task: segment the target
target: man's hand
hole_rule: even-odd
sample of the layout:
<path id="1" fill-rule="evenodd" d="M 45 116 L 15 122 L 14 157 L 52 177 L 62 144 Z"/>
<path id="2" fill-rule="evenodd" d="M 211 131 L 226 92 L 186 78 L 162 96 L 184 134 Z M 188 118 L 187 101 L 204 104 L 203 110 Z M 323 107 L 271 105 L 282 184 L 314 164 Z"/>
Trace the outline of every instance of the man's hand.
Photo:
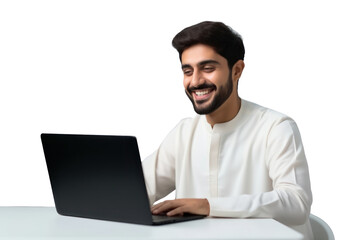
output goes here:
<path id="1" fill-rule="evenodd" d="M 210 207 L 209 203 L 207 199 L 176 199 L 174 200 L 167 200 L 165 201 L 152 206 L 151 210 L 153 214 L 165 214 L 169 216 L 179 215 L 183 215 L 185 213 L 189 213 L 208 216 L 210 212 Z"/>

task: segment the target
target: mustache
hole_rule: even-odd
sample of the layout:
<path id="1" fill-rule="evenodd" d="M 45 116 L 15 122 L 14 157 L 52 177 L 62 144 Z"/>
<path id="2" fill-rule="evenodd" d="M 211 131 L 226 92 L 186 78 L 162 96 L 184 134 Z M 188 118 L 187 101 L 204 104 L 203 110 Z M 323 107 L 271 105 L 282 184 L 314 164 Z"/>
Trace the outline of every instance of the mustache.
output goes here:
<path id="1" fill-rule="evenodd" d="M 216 86 L 213 84 L 206 83 L 196 86 L 189 86 L 188 85 L 187 90 L 190 94 L 190 92 L 203 89 L 210 88 L 216 89 Z"/>

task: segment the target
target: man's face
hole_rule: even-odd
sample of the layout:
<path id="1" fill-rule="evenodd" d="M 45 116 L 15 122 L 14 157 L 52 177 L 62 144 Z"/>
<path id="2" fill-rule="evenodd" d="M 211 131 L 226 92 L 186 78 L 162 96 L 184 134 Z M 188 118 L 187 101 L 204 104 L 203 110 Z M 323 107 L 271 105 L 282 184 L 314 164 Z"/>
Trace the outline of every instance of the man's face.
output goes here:
<path id="1" fill-rule="evenodd" d="M 193 104 L 194 110 L 199 114 L 210 114 L 221 106 L 230 96 L 233 90 L 233 83 L 231 73 L 228 67 L 227 60 L 223 57 L 215 52 L 211 47 L 201 44 L 197 44 L 185 50 L 182 54 L 182 68 L 184 75 L 184 79 L 183 83 L 185 88 L 185 92 Z"/>

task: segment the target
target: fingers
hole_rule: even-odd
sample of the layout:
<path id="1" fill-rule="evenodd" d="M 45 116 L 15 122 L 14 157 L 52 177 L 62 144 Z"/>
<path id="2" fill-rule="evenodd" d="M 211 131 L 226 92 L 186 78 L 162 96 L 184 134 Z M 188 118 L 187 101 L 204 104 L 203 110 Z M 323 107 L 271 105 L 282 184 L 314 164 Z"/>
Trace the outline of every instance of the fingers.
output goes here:
<path id="1" fill-rule="evenodd" d="M 152 213 L 154 214 L 158 214 L 167 213 L 167 215 L 171 214 L 171 211 L 178 208 L 182 206 L 182 201 L 176 200 L 168 200 L 163 202 L 162 202 L 153 206 L 151 209 Z M 174 212 L 178 212 L 180 210 L 178 210 Z"/>
<path id="2" fill-rule="evenodd" d="M 204 215 L 209 215 L 210 209 L 209 203 L 208 203 L 207 199 L 177 199 L 173 200 L 168 200 L 155 205 L 151 208 L 152 213 L 155 214 L 165 214 L 169 216 L 179 215 L 183 215 L 185 213 L 190 213 Z"/>
<path id="3" fill-rule="evenodd" d="M 179 207 L 177 208 L 176 208 L 168 212 L 167 211 L 167 216 L 174 216 L 178 215 L 183 216 L 185 212 L 189 212 L 187 211 L 186 211 L 184 207 Z"/>

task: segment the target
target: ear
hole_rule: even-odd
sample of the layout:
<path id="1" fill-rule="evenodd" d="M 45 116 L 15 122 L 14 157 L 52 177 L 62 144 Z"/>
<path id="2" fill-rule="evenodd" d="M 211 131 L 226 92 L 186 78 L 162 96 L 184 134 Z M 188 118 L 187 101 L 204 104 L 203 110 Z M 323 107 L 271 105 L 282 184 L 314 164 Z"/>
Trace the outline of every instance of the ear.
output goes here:
<path id="1" fill-rule="evenodd" d="M 245 66 L 244 62 L 243 60 L 239 60 L 233 65 L 232 70 L 233 80 L 234 80 L 238 81 L 240 77 Z"/>

